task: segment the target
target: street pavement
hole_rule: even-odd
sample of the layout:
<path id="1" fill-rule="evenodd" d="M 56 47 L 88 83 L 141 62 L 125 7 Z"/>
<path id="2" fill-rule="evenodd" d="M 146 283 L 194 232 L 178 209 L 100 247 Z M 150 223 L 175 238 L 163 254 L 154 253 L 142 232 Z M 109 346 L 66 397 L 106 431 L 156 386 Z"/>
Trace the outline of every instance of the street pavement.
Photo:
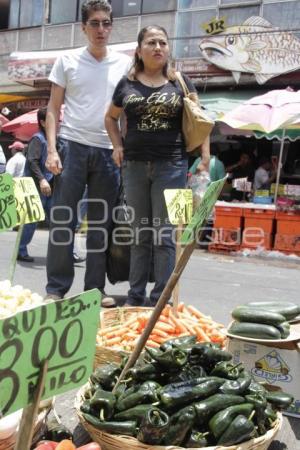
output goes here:
<path id="1" fill-rule="evenodd" d="M 266 258 L 210 254 L 201 250 L 196 250 L 193 254 L 180 279 L 180 300 L 195 306 L 203 312 L 212 316 L 215 320 L 228 325 L 231 317 L 230 312 L 236 305 L 253 301 L 266 301 L 275 300 L 299 302 L 300 279 L 299 275 L 300 265 L 300 258 L 292 260 L 285 258 Z M 46 275 L 45 266 L 48 234 L 47 230 L 37 230 L 29 249 L 30 255 L 35 257 L 34 263 L 17 263 L 14 282 L 41 294 L 45 294 Z M 300 419 L 284 417 L 283 426 L 275 441 L 270 445 L 269 450 L 300 449 Z M 75 431 L 77 443 L 83 444 L 87 441 L 87 437 L 79 426 L 73 407 L 75 391 L 73 391 L 57 398 L 56 403 L 56 409 L 63 423 Z M 0 280 L 8 278 L 8 267 L 13 250 L 16 232 L 10 231 L 0 233 Z M 84 262 L 75 266 L 75 277 L 70 296 L 82 292 L 83 288 L 84 268 Z M 120 283 L 113 286 L 108 283 L 105 291 L 110 295 L 126 296 L 128 288 L 128 283 Z M 82 257 L 85 253 L 85 236 L 77 233 L 76 240 L 77 251 Z"/>

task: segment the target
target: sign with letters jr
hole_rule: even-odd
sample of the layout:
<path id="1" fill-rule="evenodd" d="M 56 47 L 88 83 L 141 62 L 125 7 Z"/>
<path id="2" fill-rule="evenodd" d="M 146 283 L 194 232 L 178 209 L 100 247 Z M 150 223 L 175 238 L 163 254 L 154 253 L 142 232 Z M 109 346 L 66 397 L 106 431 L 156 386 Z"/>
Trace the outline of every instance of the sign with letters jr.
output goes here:
<path id="1" fill-rule="evenodd" d="M 0 413 L 6 415 L 26 406 L 32 402 L 33 394 L 37 384 L 41 368 L 45 360 L 48 360 L 48 369 L 42 398 L 46 399 L 83 385 L 87 380 L 93 369 L 93 364 L 100 309 L 100 301 L 101 295 L 99 290 L 93 289 L 74 297 L 42 305 L 16 314 L 0 321 Z"/>
<path id="2" fill-rule="evenodd" d="M 17 217 L 13 187 L 13 177 L 9 174 L 5 173 L 0 175 L 0 231 L 4 231 L 9 229 L 15 227 L 17 223 Z"/>
<path id="3" fill-rule="evenodd" d="M 40 198 L 40 196 L 35 185 L 34 180 L 30 177 L 15 177 L 14 180 L 14 190 L 16 206 L 17 214 L 17 224 L 20 224 L 22 222 L 22 218 L 25 213 L 25 224 L 30 223 L 42 221 L 45 219 L 45 215 L 43 207 Z"/>
<path id="4" fill-rule="evenodd" d="M 170 223 L 174 225 L 185 224 L 189 223 L 192 217 L 193 206 L 192 193 L 191 189 L 164 189 L 164 195 L 165 199 Z"/>

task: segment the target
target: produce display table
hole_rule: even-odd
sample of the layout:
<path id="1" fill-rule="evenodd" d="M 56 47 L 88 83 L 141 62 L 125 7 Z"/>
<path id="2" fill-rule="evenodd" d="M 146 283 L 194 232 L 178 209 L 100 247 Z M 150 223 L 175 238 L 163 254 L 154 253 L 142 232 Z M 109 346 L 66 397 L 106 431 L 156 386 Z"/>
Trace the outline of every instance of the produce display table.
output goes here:
<path id="1" fill-rule="evenodd" d="M 292 253 L 300 256 L 300 211 L 277 211 L 275 205 L 258 204 L 243 202 L 231 202 L 217 201 L 215 208 L 215 217 L 211 243 L 209 246 L 209 251 L 216 252 L 237 251 L 243 248 L 255 249 L 261 247 L 267 250 L 278 250 L 287 253 Z"/>

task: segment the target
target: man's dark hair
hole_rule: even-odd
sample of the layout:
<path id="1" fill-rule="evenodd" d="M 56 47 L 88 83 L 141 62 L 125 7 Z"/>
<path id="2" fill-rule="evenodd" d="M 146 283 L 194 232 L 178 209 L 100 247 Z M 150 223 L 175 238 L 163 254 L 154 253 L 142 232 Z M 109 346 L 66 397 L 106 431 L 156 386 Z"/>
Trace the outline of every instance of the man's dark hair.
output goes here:
<path id="1" fill-rule="evenodd" d="M 259 166 L 261 166 L 267 163 L 271 163 L 271 161 L 269 157 L 263 155 L 263 157 L 262 155 L 259 159 Z"/>
<path id="2" fill-rule="evenodd" d="M 92 12 L 97 11 L 103 11 L 108 14 L 109 14 L 111 22 L 113 21 L 111 4 L 106 0 L 86 0 L 82 5 L 81 7 L 82 23 L 86 24 Z"/>
<path id="3" fill-rule="evenodd" d="M 46 119 L 47 107 L 38 109 L 37 113 L 37 117 L 38 125 L 40 130 L 44 130 L 44 126 L 42 125 L 41 121 L 45 121 Z"/>

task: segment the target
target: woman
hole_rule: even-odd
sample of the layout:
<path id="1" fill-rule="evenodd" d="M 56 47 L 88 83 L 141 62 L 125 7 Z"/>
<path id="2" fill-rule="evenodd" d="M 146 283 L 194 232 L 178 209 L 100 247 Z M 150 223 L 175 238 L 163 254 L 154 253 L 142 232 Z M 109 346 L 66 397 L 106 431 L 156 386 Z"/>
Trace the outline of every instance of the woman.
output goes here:
<path id="1" fill-rule="evenodd" d="M 176 78 L 176 74 L 170 67 L 168 61 L 170 52 L 167 33 L 164 28 L 157 26 L 149 26 L 142 29 L 138 36 L 138 46 L 135 53 L 134 64 L 128 76 L 121 79 L 115 90 L 112 102 L 106 115 L 106 127 L 113 145 L 113 160 L 122 170 L 123 181 L 127 203 L 134 213 L 131 222 L 134 232 L 134 241 L 131 248 L 131 258 L 128 299 L 126 304 L 132 306 L 145 306 L 146 287 L 153 257 L 155 285 L 150 294 L 150 305 L 154 306 L 159 298 L 174 268 L 175 260 L 175 246 L 172 234 L 173 228 L 169 223 L 164 197 L 164 189 L 176 189 L 185 187 L 188 164 L 184 141 L 181 129 L 183 105 L 183 92 Z M 119 119 L 124 111 L 126 119 L 126 133 L 123 144 L 119 124 Z M 209 154 L 203 154 L 203 164 L 208 168 Z M 189 79 L 185 77 L 186 84 L 191 91 L 196 91 Z"/>

